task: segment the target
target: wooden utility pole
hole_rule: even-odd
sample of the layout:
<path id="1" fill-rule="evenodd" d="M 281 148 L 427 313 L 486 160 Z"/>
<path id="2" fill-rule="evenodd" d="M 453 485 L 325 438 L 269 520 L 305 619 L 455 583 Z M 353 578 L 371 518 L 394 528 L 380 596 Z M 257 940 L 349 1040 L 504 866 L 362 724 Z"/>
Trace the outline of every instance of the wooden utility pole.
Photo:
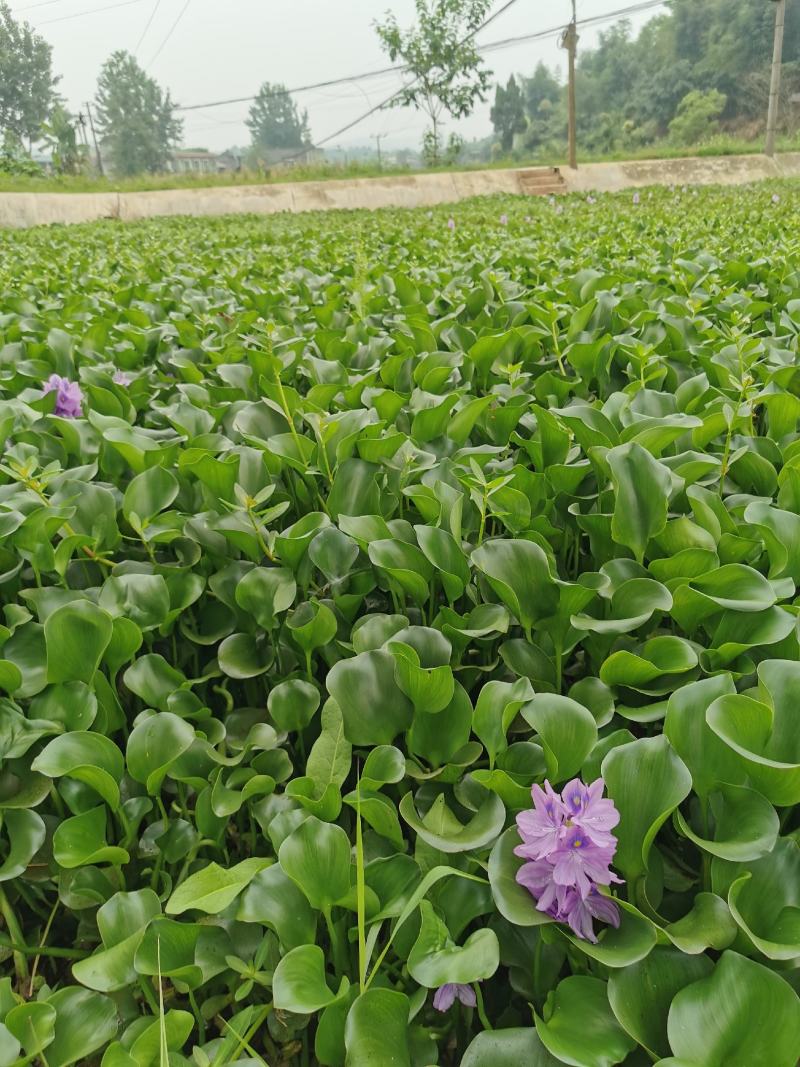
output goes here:
<path id="1" fill-rule="evenodd" d="M 775 153 L 775 143 L 779 108 L 782 56 L 784 32 L 786 0 L 777 0 L 776 7 L 774 46 L 767 125 L 767 130 L 765 152 L 767 156 L 772 157 Z"/>
<path id="2" fill-rule="evenodd" d="M 95 129 L 93 121 L 93 117 L 90 105 L 87 101 L 86 106 L 87 114 L 91 131 L 95 149 L 97 166 L 100 176 L 103 177 L 104 173 L 103 164 Z"/>
<path id="3" fill-rule="evenodd" d="M 572 0 L 572 20 L 564 32 L 561 44 L 568 50 L 568 164 L 571 169 L 577 169 L 576 128 L 575 68 L 576 55 L 578 39 L 577 28 L 576 0 Z"/>

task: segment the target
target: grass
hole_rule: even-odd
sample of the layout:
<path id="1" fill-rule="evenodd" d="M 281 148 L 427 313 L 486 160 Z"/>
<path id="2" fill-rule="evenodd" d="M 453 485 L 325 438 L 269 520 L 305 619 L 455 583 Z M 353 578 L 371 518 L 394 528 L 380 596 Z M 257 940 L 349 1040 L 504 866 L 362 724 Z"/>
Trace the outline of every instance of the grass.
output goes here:
<path id="1" fill-rule="evenodd" d="M 380 177 L 447 170 L 452 168 L 426 168 L 424 172 L 408 166 L 378 166 L 374 163 L 352 162 L 346 164 L 322 163 L 290 168 L 276 168 L 267 172 L 245 170 L 235 173 L 209 174 L 154 174 L 118 179 L 110 179 L 89 175 L 57 177 L 48 176 L 39 177 L 0 175 L 0 192 L 56 192 L 79 193 L 128 192 L 226 187 L 233 186 Z M 756 154 L 764 150 L 762 142 L 719 135 L 704 143 L 691 146 L 676 146 L 665 141 L 631 149 L 622 149 L 606 153 L 579 152 L 579 162 L 587 163 L 632 160 L 685 158 L 695 156 L 709 157 L 742 154 Z M 457 170 L 503 169 L 528 166 L 565 166 L 565 155 L 557 150 L 545 149 L 541 153 L 497 160 L 458 164 Z M 797 139 L 785 137 L 778 142 L 778 151 L 800 151 Z"/>

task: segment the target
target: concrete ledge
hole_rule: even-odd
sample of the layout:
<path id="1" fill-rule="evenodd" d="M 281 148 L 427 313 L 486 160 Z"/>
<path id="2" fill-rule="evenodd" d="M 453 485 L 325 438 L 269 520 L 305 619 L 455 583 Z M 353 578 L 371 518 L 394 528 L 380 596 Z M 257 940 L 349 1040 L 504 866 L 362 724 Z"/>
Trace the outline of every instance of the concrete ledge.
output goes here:
<path id="1" fill-rule="evenodd" d="M 20 228 L 51 223 L 71 224 L 106 218 L 132 220 L 171 215 L 210 216 L 246 213 L 265 214 L 346 209 L 370 209 L 429 206 L 455 202 L 472 196 L 521 193 L 520 177 L 536 167 L 416 174 L 347 180 L 122 193 L 0 193 L 0 227 Z M 560 169 L 567 192 L 613 191 L 655 184 L 670 185 L 742 184 L 777 177 L 800 177 L 800 153 L 784 153 L 772 159 L 759 155 L 632 161 L 582 165 L 578 170 Z"/>

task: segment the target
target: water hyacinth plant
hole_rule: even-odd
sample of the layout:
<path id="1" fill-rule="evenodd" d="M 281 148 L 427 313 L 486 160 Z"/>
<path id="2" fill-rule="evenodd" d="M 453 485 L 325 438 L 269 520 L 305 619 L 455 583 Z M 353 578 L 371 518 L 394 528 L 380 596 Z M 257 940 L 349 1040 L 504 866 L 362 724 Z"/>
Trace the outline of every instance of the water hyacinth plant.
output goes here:
<path id="1" fill-rule="evenodd" d="M 616 194 L 477 199 L 430 210 L 157 220 L 4 233 L 0 265 L 0 763 L 0 1062 L 5 1067 L 519 1067 L 642 1067 L 795 1067 L 800 1057 L 799 934 L 800 450 L 798 192 L 789 182 L 746 187 Z"/>
<path id="2" fill-rule="evenodd" d="M 532 787 L 533 808 L 516 814 L 516 824 L 523 843 L 514 849 L 514 854 L 528 861 L 517 871 L 516 880 L 535 896 L 538 909 L 558 921 L 567 922 L 578 936 L 596 943 L 591 917 L 600 918 L 618 928 L 620 922 L 618 906 L 599 892 L 598 887 L 621 881 L 609 869 L 618 843 L 611 832 L 619 821 L 619 815 L 611 800 L 602 798 L 604 780 L 598 779 L 588 787 L 575 778 L 558 795 L 546 779 L 543 790 L 538 784 Z"/>

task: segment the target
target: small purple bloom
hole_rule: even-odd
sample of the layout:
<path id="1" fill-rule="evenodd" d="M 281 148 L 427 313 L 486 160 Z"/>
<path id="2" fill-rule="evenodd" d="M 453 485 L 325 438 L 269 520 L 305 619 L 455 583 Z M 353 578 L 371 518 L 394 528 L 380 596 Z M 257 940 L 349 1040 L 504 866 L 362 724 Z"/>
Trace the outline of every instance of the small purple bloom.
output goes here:
<path id="1" fill-rule="evenodd" d="M 448 220 L 447 225 L 448 229 L 452 231 L 456 229 L 456 224 L 454 218 L 450 217 Z"/>
<path id="2" fill-rule="evenodd" d="M 500 224 L 504 226 L 508 224 L 508 218 L 507 214 L 503 213 L 500 217 L 499 220 Z"/>
<path id="3" fill-rule="evenodd" d="M 58 416 L 69 418 L 79 418 L 82 414 L 82 407 L 83 395 L 79 384 L 56 374 L 52 374 L 42 388 L 45 395 L 57 391 L 56 403 L 54 413 Z"/>
<path id="4" fill-rule="evenodd" d="M 446 983 L 437 990 L 434 996 L 433 1005 L 435 1009 L 441 1012 L 448 1011 L 457 998 L 464 1006 L 475 1008 L 477 1002 L 474 990 L 468 985 L 460 983 Z"/>
<path id="5" fill-rule="evenodd" d="M 594 917 L 615 927 L 619 927 L 620 923 L 619 907 L 614 901 L 594 890 L 584 900 L 575 889 L 568 889 L 560 915 L 561 921 L 566 921 L 577 937 L 597 943 L 592 922 Z"/>
<path id="6" fill-rule="evenodd" d="M 596 204 L 596 198 L 591 195 L 588 195 L 586 200 L 587 204 L 592 205 Z"/>
<path id="7" fill-rule="evenodd" d="M 545 782 L 545 790 L 536 784 L 532 788 L 532 797 L 535 808 L 520 812 L 516 819 L 517 827 L 524 844 L 515 848 L 515 853 L 527 859 L 538 860 L 548 855 L 559 847 L 566 814 L 566 808 L 561 798 L 552 788 L 549 782 Z"/>
<path id="8" fill-rule="evenodd" d="M 556 207 L 556 214 L 563 214 L 564 210 L 564 208 L 563 204 L 558 204 Z"/>
<path id="9" fill-rule="evenodd" d="M 616 842 L 611 846 L 595 845 L 591 837 L 577 826 L 572 826 L 560 848 L 551 854 L 550 858 L 553 863 L 553 879 L 557 885 L 577 888 L 583 898 L 587 897 L 593 887 L 593 883 L 605 885 L 618 880 L 608 868 L 616 849 Z"/>
<path id="10" fill-rule="evenodd" d="M 112 379 L 114 383 L 124 387 L 129 386 L 132 380 L 130 375 L 125 372 L 120 370 L 116 370 Z"/>
<path id="11" fill-rule="evenodd" d="M 610 832 L 619 822 L 620 816 L 611 800 L 602 796 L 604 789 L 604 780 L 600 778 L 587 787 L 578 779 L 574 779 L 566 785 L 562 791 L 563 805 L 571 822 L 590 836 L 595 844 L 614 845 L 614 839 Z"/>
<path id="12" fill-rule="evenodd" d="M 634 205 L 639 205 L 640 201 L 640 195 L 637 191 L 633 196 L 632 200 Z"/>
<path id="13" fill-rule="evenodd" d="M 776 193 L 774 193 L 771 198 L 773 204 L 778 204 L 780 201 L 780 196 Z"/>

